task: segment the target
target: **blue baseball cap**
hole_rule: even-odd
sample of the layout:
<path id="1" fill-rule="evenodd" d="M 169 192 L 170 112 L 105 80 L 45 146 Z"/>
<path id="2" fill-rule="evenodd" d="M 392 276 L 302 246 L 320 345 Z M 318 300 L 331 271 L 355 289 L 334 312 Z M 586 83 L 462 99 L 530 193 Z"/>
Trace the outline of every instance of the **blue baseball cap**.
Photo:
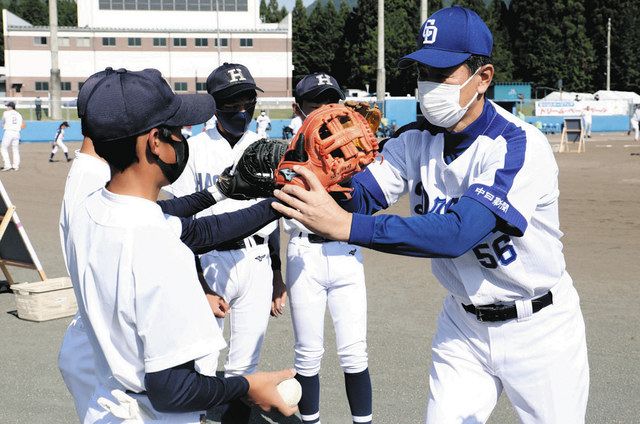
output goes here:
<path id="1" fill-rule="evenodd" d="M 163 126 L 178 127 L 206 122 L 215 112 L 215 100 L 207 94 L 192 94 L 176 95 L 157 69 L 145 69 L 141 71 L 115 70 L 108 68 L 91 76 L 83 86 L 78 99 L 78 109 L 82 114 L 83 134 L 95 141 L 103 142 L 116 140 L 144 133 L 156 127 Z"/>
<path id="2" fill-rule="evenodd" d="M 294 97 L 305 100 L 310 101 L 317 97 L 321 94 L 330 91 L 334 92 L 340 99 L 344 100 L 345 96 L 336 79 L 328 74 L 319 72 L 307 75 L 297 83 L 294 92 Z"/>
<path id="3" fill-rule="evenodd" d="M 207 79 L 206 84 L 208 93 L 219 100 L 227 100 L 241 93 L 249 91 L 259 91 L 264 92 L 256 84 L 249 70 L 246 66 L 240 64 L 226 63 L 213 70 Z"/>
<path id="4" fill-rule="evenodd" d="M 406 68 L 416 62 L 437 68 L 447 68 L 459 65 L 472 55 L 491 56 L 493 44 L 493 38 L 490 30 L 481 18 L 472 10 L 457 5 L 439 10 L 429 17 L 422 26 L 417 41 L 417 50 L 403 57 L 398 63 L 399 68 Z"/>

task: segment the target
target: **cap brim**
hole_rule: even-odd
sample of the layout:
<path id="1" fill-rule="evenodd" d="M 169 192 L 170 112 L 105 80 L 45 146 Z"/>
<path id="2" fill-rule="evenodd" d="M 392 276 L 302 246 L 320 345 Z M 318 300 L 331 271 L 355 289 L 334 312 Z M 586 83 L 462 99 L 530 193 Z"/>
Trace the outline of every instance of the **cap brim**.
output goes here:
<path id="1" fill-rule="evenodd" d="M 232 86 L 226 88 L 218 92 L 209 93 L 219 99 L 227 99 L 235 96 L 242 92 L 249 91 L 258 91 L 263 92 L 265 91 L 253 84 L 248 83 L 246 84 L 236 84 Z"/>
<path id="2" fill-rule="evenodd" d="M 341 100 L 345 100 L 345 96 L 343 91 L 332 85 L 324 84 L 308 92 L 301 96 L 302 98 L 311 100 L 328 91 L 334 91 L 338 95 Z"/>
<path id="3" fill-rule="evenodd" d="M 205 94 L 186 94 L 175 96 L 182 102 L 174 115 L 164 122 L 164 125 L 175 127 L 181 126 L 201 124 L 210 119 L 215 112 L 216 108 L 215 101 L 212 96 Z"/>
<path id="4" fill-rule="evenodd" d="M 454 52 L 432 48 L 424 48 L 416 51 L 410 54 L 405 56 L 398 61 L 398 68 L 405 69 L 417 62 L 429 66 L 436 68 L 448 68 L 459 65 L 469 58 L 472 54 L 466 53 Z"/>

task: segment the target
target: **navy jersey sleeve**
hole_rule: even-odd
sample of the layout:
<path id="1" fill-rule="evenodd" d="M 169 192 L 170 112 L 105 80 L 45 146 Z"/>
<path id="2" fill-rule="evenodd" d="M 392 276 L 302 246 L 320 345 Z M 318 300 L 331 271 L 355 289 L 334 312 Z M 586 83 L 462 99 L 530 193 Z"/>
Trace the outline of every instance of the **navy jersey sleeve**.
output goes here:
<path id="1" fill-rule="evenodd" d="M 145 387 L 152 406 L 159 412 L 182 412 L 203 411 L 246 395 L 249 389 L 249 382 L 242 376 L 225 378 L 211 377 L 200 374 L 195 371 L 193 360 L 191 362 L 168 369 L 145 374 Z"/>
<path id="2" fill-rule="evenodd" d="M 496 216 L 484 205 L 472 199 L 464 197 L 444 214 L 429 213 L 424 215 L 405 217 L 394 215 L 381 215 L 373 217 L 361 214 L 353 214 L 353 217 L 349 242 L 376 250 L 408 256 L 443 258 L 452 258 L 460 256 L 465 253 L 492 232 L 498 223 Z"/>
<path id="3" fill-rule="evenodd" d="M 215 204 L 216 201 L 211 193 L 207 189 L 184 196 L 165 200 L 156 201 L 161 208 L 163 213 L 179 217 L 190 217 Z"/>
<path id="4" fill-rule="evenodd" d="M 194 219 L 186 218 L 181 218 L 182 226 L 181 240 L 195 253 L 200 254 L 213 250 L 221 243 L 242 239 L 254 233 L 267 224 L 282 216 L 271 207 L 271 203 L 278 200 L 274 198 L 268 198 L 247 208 L 231 212 Z"/>

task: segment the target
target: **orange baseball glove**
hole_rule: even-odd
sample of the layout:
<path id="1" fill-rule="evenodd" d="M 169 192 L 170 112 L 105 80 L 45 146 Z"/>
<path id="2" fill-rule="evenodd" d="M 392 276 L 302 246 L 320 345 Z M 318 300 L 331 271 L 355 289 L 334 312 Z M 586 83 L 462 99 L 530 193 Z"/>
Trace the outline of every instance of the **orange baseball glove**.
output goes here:
<path id="1" fill-rule="evenodd" d="M 374 160 L 378 153 L 378 141 L 371 128 L 370 124 L 361 114 L 346 106 L 337 104 L 330 104 L 322 107 L 309 114 L 302 126 L 292 141 L 286 153 L 278 165 L 276 176 L 276 185 L 295 184 L 306 188 L 305 182 L 292 169 L 294 165 L 304 166 L 316 174 L 319 180 L 329 192 L 342 192 L 349 196 L 350 189 L 338 185 L 360 171 Z"/>

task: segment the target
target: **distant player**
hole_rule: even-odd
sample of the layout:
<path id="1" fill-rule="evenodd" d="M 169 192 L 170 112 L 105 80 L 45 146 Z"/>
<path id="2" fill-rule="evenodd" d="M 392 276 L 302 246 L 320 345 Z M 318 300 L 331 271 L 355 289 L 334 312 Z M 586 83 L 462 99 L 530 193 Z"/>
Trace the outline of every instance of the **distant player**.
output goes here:
<path id="1" fill-rule="evenodd" d="M 222 379 L 215 377 L 218 353 L 224 343 L 198 282 L 191 252 L 179 240 L 178 235 L 155 201 L 161 186 L 176 179 L 186 163 L 188 152 L 180 135 L 180 126 L 205 120 L 214 103 L 206 98 L 181 98 L 174 93 L 156 70 L 134 72 L 120 70 L 104 74 L 105 83 L 95 87 L 88 100 L 84 121 L 97 153 L 108 161 L 113 175 L 107 187 L 92 194 L 70 215 L 65 251 L 80 313 L 86 320 L 86 330 L 95 355 L 96 388 L 89 402 L 84 422 L 149 422 L 200 423 L 204 418 L 204 411 L 213 406 L 246 395 L 261 407 L 277 406 L 283 413 L 290 414 L 294 411 L 284 405 L 275 388 L 276 384 L 293 372 L 259 373 L 251 376 Z M 141 99 L 145 100 L 133 116 L 119 107 Z M 94 118 L 106 110 L 112 122 Z M 131 166 L 134 172 L 122 173 Z M 146 91 L 141 86 L 155 88 Z"/>
<path id="2" fill-rule="evenodd" d="M 294 111 L 295 115 L 291 120 L 289 125 L 289 129 L 290 127 L 292 133 L 292 137 L 295 136 L 301 127 L 303 122 L 303 118 L 297 113 L 296 114 Z M 297 103 L 294 103 L 292 106 L 295 110 L 297 106 L 296 107 Z"/>
<path id="3" fill-rule="evenodd" d="M 587 139 L 591 137 L 592 118 L 592 111 L 589 105 L 582 112 L 581 116 L 585 134 L 586 134 Z"/>
<path id="4" fill-rule="evenodd" d="M 268 138 L 268 131 L 270 130 L 271 122 L 270 118 L 267 115 L 265 110 L 262 110 L 260 114 L 256 120 L 257 129 L 257 133 L 260 138 Z"/>
<path id="5" fill-rule="evenodd" d="M 324 317 L 328 305 L 334 325 L 339 362 L 344 374 L 345 386 L 353 423 L 370 423 L 372 419 L 372 391 L 368 365 L 366 334 L 367 330 L 367 304 L 362 252 L 360 247 L 343 242 L 326 239 L 315 234 L 294 220 L 285 220 L 284 226 L 290 237 L 287 253 L 286 283 L 289 295 L 295 343 L 295 358 L 296 378 L 302 386 L 302 398 L 298 405 L 303 423 L 320 423 L 320 379 L 319 374 L 324 351 Z M 315 73 L 306 76 L 298 83 L 294 91 L 295 101 L 293 105 L 294 112 L 301 122 L 314 110 L 326 104 L 337 103 L 345 98 L 337 80 L 325 73 Z"/>
<path id="6" fill-rule="evenodd" d="M 15 102 L 9 102 L 5 103 L 6 109 L 3 113 L 2 119 L 4 131 L 0 148 L 3 161 L 3 166 L 2 171 L 15 170 L 19 170 L 20 160 L 19 148 L 20 136 L 20 132 L 24 125 L 23 119 L 19 112 L 15 111 Z M 10 145 L 12 149 L 13 159 L 13 165 L 11 162 L 8 149 Z"/>
<path id="7" fill-rule="evenodd" d="M 69 128 L 69 125 L 67 121 L 63 121 L 59 126 L 54 139 L 52 143 L 52 150 L 50 154 L 49 162 L 54 162 L 53 157 L 57 152 L 58 148 L 61 148 L 66 158 L 67 162 L 72 161 L 68 154 L 68 149 L 64 143 L 64 139 L 65 129 Z"/>
<path id="8" fill-rule="evenodd" d="M 630 119 L 631 125 L 634 131 L 634 139 L 636 142 L 640 140 L 640 129 L 639 125 L 640 119 L 640 105 L 635 105 L 635 107 L 632 115 Z"/>
<path id="9" fill-rule="evenodd" d="M 432 362 L 426 422 L 430 424 L 451 423 L 485 423 L 504 390 L 523 423 L 584 423 L 589 387 L 589 372 L 584 323 L 577 292 L 565 267 L 558 216 L 558 168 L 548 141 L 541 132 L 485 98 L 495 72 L 491 62 L 492 32 L 475 12 L 461 7 L 448 7 L 430 16 L 419 31 L 417 50 L 401 59 L 399 66 L 417 65 L 419 106 L 430 127 L 408 130 L 385 143 L 383 160 L 377 161 L 352 179 L 353 199 L 345 205 L 353 214 L 340 208 L 312 173 L 303 167 L 293 168 L 306 178 L 311 190 L 289 184 L 275 195 L 294 207 L 286 208 L 279 203 L 273 206 L 323 236 L 395 254 L 431 258 L 432 273 L 448 291 L 432 345 Z M 405 194 L 409 196 L 411 216 L 373 214 L 394 204 Z"/>

